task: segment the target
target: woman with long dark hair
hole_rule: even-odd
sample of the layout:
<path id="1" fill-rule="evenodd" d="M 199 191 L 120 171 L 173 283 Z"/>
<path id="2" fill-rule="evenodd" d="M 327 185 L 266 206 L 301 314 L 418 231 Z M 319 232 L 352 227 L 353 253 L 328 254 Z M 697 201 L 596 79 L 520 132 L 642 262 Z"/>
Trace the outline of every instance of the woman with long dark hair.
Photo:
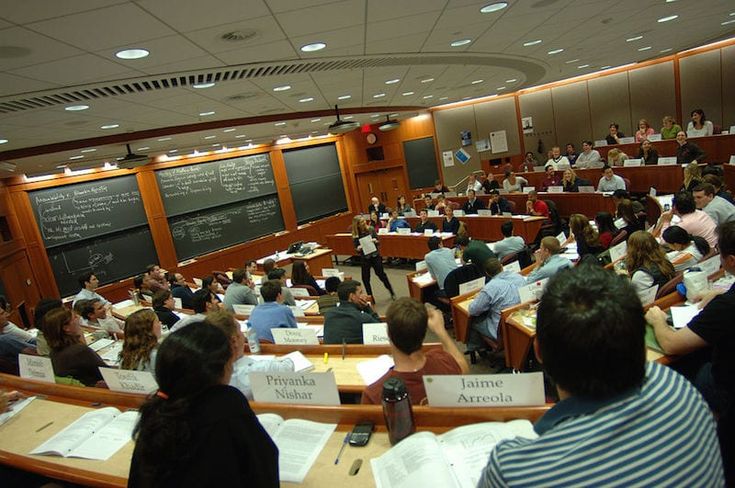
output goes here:
<path id="1" fill-rule="evenodd" d="M 381 281 L 389 292 L 392 298 L 396 297 L 393 289 L 383 268 L 382 259 L 379 250 L 379 243 L 377 234 L 374 228 L 368 225 L 364 218 L 360 216 L 353 217 L 352 230 L 353 244 L 358 254 L 362 257 L 361 272 L 362 282 L 368 295 L 372 295 L 372 288 L 370 282 L 370 269 L 372 268 L 377 276 Z M 359 239 L 370 236 L 372 241 L 375 246 L 375 251 L 366 254 L 363 249 Z"/>
<path id="2" fill-rule="evenodd" d="M 87 386 L 93 386 L 103 379 L 98 367 L 108 367 L 97 353 L 87 346 L 80 324 L 78 316 L 65 308 L 58 308 L 48 312 L 44 318 L 44 336 L 50 349 L 50 355 L 55 375 L 61 377 L 71 377 Z"/>
<path id="3" fill-rule="evenodd" d="M 133 434 L 135 444 L 128 481 L 128 487 L 148 487 L 169 486 L 192 487 L 206 486 L 279 487 L 278 466 L 278 450 L 255 416 L 243 394 L 228 384 L 232 375 L 234 358 L 229 340 L 221 330 L 203 323 L 194 323 L 170 335 L 160 346 L 154 371 L 160 389 L 140 407 L 140 417 Z"/>
<path id="4" fill-rule="evenodd" d="M 295 261 L 292 266 L 291 279 L 292 285 L 307 285 L 312 287 L 319 296 L 326 294 L 326 293 L 319 285 L 316 280 L 310 272 L 308 264 L 303 261 Z"/>
<path id="5" fill-rule="evenodd" d="M 598 232 L 590 225 L 589 220 L 585 215 L 579 214 L 572 214 L 570 217 L 570 230 L 577 244 L 577 251 L 580 257 L 590 254 L 598 254 L 603 250 L 600 241 Z"/>
<path id="6" fill-rule="evenodd" d="M 158 341 L 161 336 L 161 323 L 154 311 L 146 308 L 134 312 L 125 319 L 125 336 L 122 350 L 120 354 L 120 369 L 154 372 Z M 170 293 L 164 290 L 157 293 Z"/>
<path id="7" fill-rule="evenodd" d="M 599 237 L 599 241 L 603 251 L 609 248 L 611 242 L 619 232 L 614 223 L 612 216 L 609 212 L 598 212 L 596 215 L 595 220 Z"/>
<path id="8" fill-rule="evenodd" d="M 631 277 L 631 282 L 638 293 L 656 285 L 661 287 L 674 277 L 675 273 L 674 267 L 668 260 L 664 252 L 652 234 L 644 231 L 635 231 L 628 240 L 627 253 L 625 260 L 626 267 Z"/>
<path id="9" fill-rule="evenodd" d="M 663 231 L 662 238 L 675 253 L 674 255 L 668 256 L 674 267 L 677 272 L 686 270 L 695 265 L 707 254 L 710 252 L 710 247 L 707 241 L 703 238 L 699 236 L 691 236 L 684 228 L 677 226 L 670 226 Z"/>

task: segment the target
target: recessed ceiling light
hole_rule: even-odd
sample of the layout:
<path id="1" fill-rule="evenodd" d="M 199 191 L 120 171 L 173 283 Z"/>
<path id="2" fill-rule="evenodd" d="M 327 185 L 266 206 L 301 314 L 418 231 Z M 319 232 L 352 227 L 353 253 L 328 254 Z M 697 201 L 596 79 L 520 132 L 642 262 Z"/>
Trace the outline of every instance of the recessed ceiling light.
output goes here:
<path id="1" fill-rule="evenodd" d="M 590 67 L 590 65 L 588 64 L 584 64 L 579 66 L 578 65 L 578 69 L 582 69 Z"/>
<path id="2" fill-rule="evenodd" d="M 222 131 L 226 133 L 230 132 L 233 132 L 237 129 L 233 128 L 227 128 L 229 129 L 225 129 Z"/>
<path id="3" fill-rule="evenodd" d="M 119 124 L 107 124 L 109 125 L 104 125 L 100 127 L 101 129 L 105 130 L 117 128 L 119 127 Z"/>
<path id="4" fill-rule="evenodd" d="M 727 20 L 729 21 L 725 21 L 720 24 L 724 26 L 726 25 L 730 25 L 729 24 L 735 23 L 735 20 Z"/>
<path id="5" fill-rule="evenodd" d="M 427 95 L 422 97 L 424 98 L 422 99 L 428 99 L 433 98 L 433 95 Z"/>
<path id="6" fill-rule="evenodd" d="M 735 12 L 733 12 L 728 15 L 730 16 L 735 16 Z"/>
<path id="7" fill-rule="evenodd" d="M 302 46 L 301 46 L 300 50 L 304 52 L 313 52 L 321 50 L 325 48 L 326 47 L 326 43 L 322 42 L 313 42 L 315 43 L 306 44 Z"/>
<path id="8" fill-rule="evenodd" d="M 504 81 L 507 83 L 513 83 L 517 81 L 517 79 L 513 78 L 515 79 L 510 79 Z"/>
<path id="9" fill-rule="evenodd" d="M 193 84 L 192 87 L 196 89 L 204 89 L 209 88 L 215 86 L 215 83 L 211 82 L 207 83 L 205 83 Z"/>
<path id="10" fill-rule="evenodd" d="M 495 12 L 503 9 L 507 7 L 509 3 L 505 2 L 497 2 L 490 4 L 486 5 L 480 9 L 480 12 L 484 14 L 489 13 Z"/>
<path id="11" fill-rule="evenodd" d="M 286 122 L 278 122 L 273 125 L 277 126 L 285 126 L 286 124 Z"/>
<path id="12" fill-rule="evenodd" d="M 148 150 L 151 148 L 147 146 L 143 146 L 145 147 L 140 147 L 136 148 L 137 151 L 141 151 Z"/>
<path id="13" fill-rule="evenodd" d="M 525 47 L 528 47 L 542 43 L 542 40 L 538 39 L 537 40 L 529 41 L 523 43 L 524 48 Z"/>
<path id="14" fill-rule="evenodd" d="M 427 78 L 420 81 L 422 83 L 428 83 L 434 81 L 434 78 Z"/>
<path id="15" fill-rule="evenodd" d="M 81 153 L 89 153 L 94 152 L 98 149 L 94 148 L 87 148 L 89 149 L 85 149 L 81 150 Z"/>
<path id="16" fill-rule="evenodd" d="M 651 46 L 645 46 L 647 47 L 642 47 L 637 50 L 639 51 L 646 51 L 651 49 Z"/>
<path id="17" fill-rule="evenodd" d="M 565 62 L 565 64 L 570 64 L 580 61 L 580 59 L 578 58 L 576 58 Z"/>
<path id="18" fill-rule="evenodd" d="M 68 160 L 76 160 L 84 158 L 84 156 L 82 155 L 76 155 L 68 158 L 70 159 Z"/>
<path id="19" fill-rule="evenodd" d="M 313 123 L 321 121 L 321 118 L 314 118 L 316 119 L 311 119 L 310 123 L 311 122 Z"/>
<path id="20" fill-rule="evenodd" d="M 379 93 L 374 95 L 373 94 L 373 98 L 380 98 L 385 97 L 386 94 L 384 93 Z"/>
<path id="21" fill-rule="evenodd" d="M 451 42 L 450 45 L 452 47 L 459 47 L 470 44 L 473 41 L 470 39 L 461 39 Z"/>
<path id="22" fill-rule="evenodd" d="M 416 93 L 412 91 L 407 91 L 409 92 L 403 92 L 402 95 L 404 96 L 408 96 L 413 95 Z"/>
<path id="23" fill-rule="evenodd" d="M 4 144 L 10 142 L 6 139 L 0 139 L 0 144 Z"/>
<path id="24" fill-rule="evenodd" d="M 203 112 L 199 113 L 199 116 L 208 116 L 213 115 L 216 113 L 213 111 L 206 111 L 208 112 Z"/>
<path id="25" fill-rule="evenodd" d="M 394 78 L 396 79 L 393 79 L 385 81 L 385 84 L 391 85 L 389 84 L 395 84 L 401 81 L 400 80 L 399 78 L 398 78 Z"/>
<path id="26" fill-rule="evenodd" d="M 164 137 L 162 138 L 157 139 L 158 142 L 163 142 L 168 141 L 173 139 L 170 137 Z"/>
<path id="27" fill-rule="evenodd" d="M 209 135 L 204 137 L 205 140 L 210 140 L 216 138 L 216 135 Z"/>
<path id="28" fill-rule="evenodd" d="M 499 87 L 495 90 L 500 91 L 507 89 L 506 88 L 506 86 L 502 86 L 500 87 Z"/>
<path id="29" fill-rule="evenodd" d="M 315 99 L 312 97 L 307 97 L 299 100 L 300 103 L 304 103 L 313 101 Z"/>
<path id="30" fill-rule="evenodd" d="M 131 60 L 136 59 L 140 59 L 146 57 L 150 54 L 146 49 L 138 48 L 129 49 L 123 50 L 116 52 L 115 56 L 121 59 Z"/>
<path id="31" fill-rule="evenodd" d="M 292 88 L 291 87 L 290 85 L 282 85 L 273 88 L 273 91 L 277 92 L 286 91 Z"/>
<path id="32" fill-rule="evenodd" d="M 81 111 L 89 109 L 89 105 L 74 105 L 65 107 L 66 112 L 67 111 Z"/>
<path id="33" fill-rule="evenodd" d="M 243 134 L 239 134 L 241 135 L 237 135 L 234 137 L 239 138 L 243 138 L 247 136 Z"/>
<path id="34" fill-rule="evenodd" d="M 482 79 L 477 79 L 479 80 L 475 80 L 471 82 L 472 85 L 477 84 L 482 83 L 485 81 Z"/>
<path id="35" fill-rule="evenodd" d="M 178 149 L 172 149 L 167 152 L 172 153 L 178 152 Z"/>
<path id="36" fill-rule="evenodd" d="M 663 17 L 658 19 L 657 21 L 658 23 L 662 23 L 677 19 L 678 17 L 678 15 L 671 15 L 669 16 Z"/>
<path id="37" fill-rule="evenodd" d="M 564 51 L 563 47 L 558 49 L 555 49 L 547 52 L 547 54 L 552 55 L 560 53 Z"/>
<path id="38" fill-rule="evenodd" d="M 346 100 L 351 98 L 351 95 L 343 95 L 336 98 L 339 100 Z"/>
<path id="39" fill-rule="evenodd" d="M 629 38 L 626 39 L 626 42 L 631 42 L 639 40 L 643 38 L 643 36 L 641 35 L 637 35 L 639 36 L 636 36 Z"/>

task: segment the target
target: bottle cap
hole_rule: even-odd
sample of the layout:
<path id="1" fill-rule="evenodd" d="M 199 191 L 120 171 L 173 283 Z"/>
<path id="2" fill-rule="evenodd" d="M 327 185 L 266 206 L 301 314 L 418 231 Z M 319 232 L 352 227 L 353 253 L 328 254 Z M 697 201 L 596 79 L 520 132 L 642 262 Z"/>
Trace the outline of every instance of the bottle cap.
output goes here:
<path id="1" fill-rule="evenodd" d="M 401 379 L 396 377 L 392 377 L 387 380 L 383 383 L 382 397 L 386 400 L 397 400 L 405 396 L 407 393 L 406 387 L 404 383 Z"/>

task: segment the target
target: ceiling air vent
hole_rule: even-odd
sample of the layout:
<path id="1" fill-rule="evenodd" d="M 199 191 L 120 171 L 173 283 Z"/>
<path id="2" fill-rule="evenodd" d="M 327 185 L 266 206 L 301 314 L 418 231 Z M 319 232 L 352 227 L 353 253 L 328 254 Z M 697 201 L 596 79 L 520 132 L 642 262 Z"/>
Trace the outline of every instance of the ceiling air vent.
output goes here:
<path id="1" fill-rule="evenodd" d="M 229 32 L 221 35 L 220 38 L 225 41 L 230 42 L 244 42 L 252 40 L 260 36 L 257 30 L 250 29 L 248 30 L 241 30 Z"/>

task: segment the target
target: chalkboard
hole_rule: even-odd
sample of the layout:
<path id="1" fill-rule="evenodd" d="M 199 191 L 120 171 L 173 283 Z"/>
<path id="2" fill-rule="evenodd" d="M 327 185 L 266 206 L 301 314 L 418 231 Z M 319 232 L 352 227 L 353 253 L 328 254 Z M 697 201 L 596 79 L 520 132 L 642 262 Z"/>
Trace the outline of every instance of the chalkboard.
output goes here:
<path id="1" fill-rule="evenodd" d="M 101 284 L 111 283 L 143 272 L 147 265 L 157 263 L 158 259 L 149 228 L 145 226 L 57 247 L 48 250 L 48 257 L 62 297 L 76 294 L 79 289 L 77 278 L 85 272 L 94 272 Z"/>
<path id="2" fill-rule="evenodd" d="M 135 175 L 118 177 L 34 191 L 29 193 L 31 202 L 45 246 L 49 248 L 99 236 L 147 224 L 147 219 L 136 180 Z"/>
<path id="3" fill-rule="evenodd" d="M 177 167 L 156 171 L 159 189 L 167 215 L 170 217 L 227 204 L 277 193 L 273 171 L 268 153 L 261 154 Z"/>
<path id="4" fill-rule="evenodd" d="M 433 186 L 436 180 L 440 179 L 438 173 L 434 141 L 433 137 L 426 138 L 409 141 L 405 141 L 403 144 L 409 179 L 410 188 L 420 188 Z"/>
<path id="5" fill-rule="evenodd" d="M 291 193 L 298 224 L 302 224 L 319 218 L 347 210 L 347 206 L 340 167 L 335 144 L 328 144 L 299 149 L 287 150 L 283 152 Z"/>
<path id="6" fill-rule="evenodd" d="M 173 217 L 168 219 L 170 229 L 176 250 L 177 256 L 180 261 L 250 240 L 265 235 L 281 231 L 285 229 L 277 194 L 265 197 L 253 199 Z"/>

